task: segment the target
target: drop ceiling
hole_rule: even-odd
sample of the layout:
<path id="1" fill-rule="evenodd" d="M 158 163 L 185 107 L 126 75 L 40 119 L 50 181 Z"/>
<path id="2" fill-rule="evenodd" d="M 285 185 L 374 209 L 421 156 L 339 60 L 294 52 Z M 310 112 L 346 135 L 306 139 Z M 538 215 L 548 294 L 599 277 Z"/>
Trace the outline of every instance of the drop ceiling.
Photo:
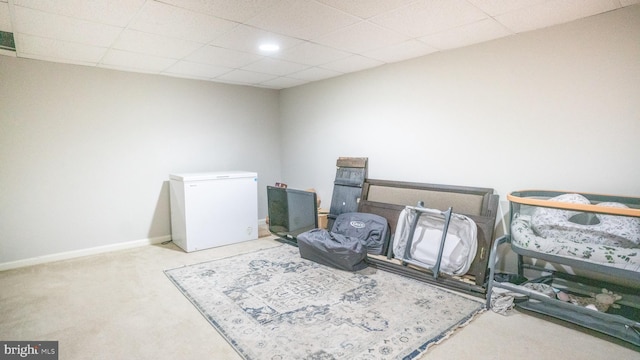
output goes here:
<path id="1" fill-rule="evenodd" d="M 0 55 L 112 69 L 278 89 L 286 88 L 438 52 L 470 45 L 567 22 L 639 3 L 639 0 L 53 0 L 0 0 L 0 31 L 13 34 L 16 51 L 0 48 Z M 258 47 L 264 43 L 277 44 L 280 49 L 276 52 L 263 52 Z"/>

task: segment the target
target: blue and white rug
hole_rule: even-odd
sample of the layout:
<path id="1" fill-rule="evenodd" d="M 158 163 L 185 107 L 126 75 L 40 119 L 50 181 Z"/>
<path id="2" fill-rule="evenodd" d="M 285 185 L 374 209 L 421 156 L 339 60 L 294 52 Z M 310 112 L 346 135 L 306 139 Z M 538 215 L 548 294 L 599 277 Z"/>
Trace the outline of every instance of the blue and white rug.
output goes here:
<path id="1" fill-rule="evenodd" d="M 341 271 L 300 258 L 298 249 L 288 244 L 277 247 L 165 271 L 168 277 L 243 358 L 259 360 L 294 359 L 415 359 L 430 346 L 448 337 L 456 328 L 467 323 L 484 309 L 484 303 L 434 286 L 372 268 L 354 272 Z"/>

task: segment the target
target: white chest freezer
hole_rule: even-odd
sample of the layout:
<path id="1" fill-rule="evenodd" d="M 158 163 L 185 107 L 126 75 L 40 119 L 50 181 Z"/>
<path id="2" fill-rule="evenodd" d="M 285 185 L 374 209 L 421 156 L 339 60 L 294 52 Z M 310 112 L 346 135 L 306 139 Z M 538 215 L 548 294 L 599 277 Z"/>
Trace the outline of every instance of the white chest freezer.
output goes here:
<path id="1" fill-rule="evenodd" d="M 185 251 L 190 252 L 249 240 L 258 239 L 257 172 L 235 171 L 233 172 L 212 172 L 204 173 L 170 174 L 170 183 L 171 233 L 173 242 Z"/>

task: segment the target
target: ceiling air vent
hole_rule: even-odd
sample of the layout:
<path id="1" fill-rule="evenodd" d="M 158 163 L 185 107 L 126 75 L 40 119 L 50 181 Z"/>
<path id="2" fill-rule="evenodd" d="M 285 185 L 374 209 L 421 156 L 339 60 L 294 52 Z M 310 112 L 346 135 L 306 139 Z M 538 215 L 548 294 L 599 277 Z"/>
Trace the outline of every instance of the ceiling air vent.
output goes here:
<path id="1" fill-rule="evenodd" d="M 0 31 L 0 50 L 3 50 L 16 51 L 14 38 L 13 33 L 8 32 Z"/>

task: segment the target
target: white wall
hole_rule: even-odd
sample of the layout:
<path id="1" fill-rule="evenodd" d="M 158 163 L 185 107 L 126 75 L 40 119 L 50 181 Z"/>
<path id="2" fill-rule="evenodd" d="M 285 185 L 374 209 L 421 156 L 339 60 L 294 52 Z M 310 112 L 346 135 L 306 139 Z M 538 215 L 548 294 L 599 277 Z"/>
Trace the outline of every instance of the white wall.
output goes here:
<path id="1" fill-rule="evenodd" d="M 283 150 L 283 180 L 296 188 L 315 187 L 329 208 L 335 174 L 335 161 L 340 156 L 363 156 L 369 158 L 369 178 L 496 188 L 502 199 L 510 191 L 535 188 L 640 196 L 640 6 L 634 6 L 571 23 L 420 58 L 282 91 L 280 98 Z"/>
<path id="2" fill-rule="evenodd" d="M 170 235 L 168 184 L 169 173 L 236 170 L 258 171 L 260 188 L 280 180 L 278 117 L 278 91 L 59 64 L 0 56 L 0 264 L 36 257 Z M 266 217 L 266 193 L 260 191 L 259 218 Z"/>
<path id="3" fill-rule="evenodd" d="M 299 188 L 316 187 L 325 207 L 329 207 L 335 174 L 335 160 L 340 156 L 368 156 L 371 178 L 489 187 L 494 187 L 503 198 L 509 191 L 532 188 L 584 191 L 640 196 L 640 6 L 634 6 L 571 23 L 404 62 L 281 91 L 235 86 L 20 59 L 0 56 L 0 264 L 53 254 L 167 236 L 169 231 L 168 173 L 222 170 L 249 170 L 259 172 L 259 189 L 280 180 Z M 266 193 L 260 190 L 259 217 L 266 217 Z"/>

